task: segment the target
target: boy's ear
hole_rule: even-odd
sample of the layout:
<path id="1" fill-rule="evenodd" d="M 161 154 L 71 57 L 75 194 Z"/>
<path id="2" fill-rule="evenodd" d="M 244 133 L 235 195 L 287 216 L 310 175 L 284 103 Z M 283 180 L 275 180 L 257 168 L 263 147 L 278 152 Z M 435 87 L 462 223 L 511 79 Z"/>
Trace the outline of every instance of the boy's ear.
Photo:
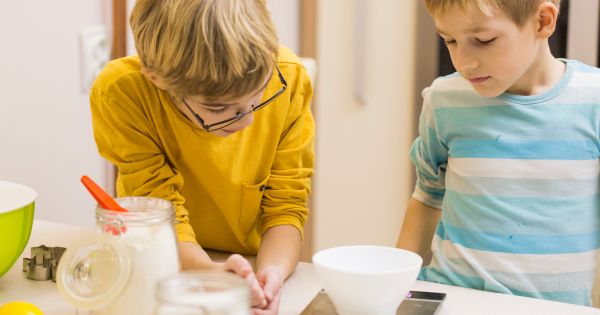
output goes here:
<path id="1" fill-rule="evenodd" d="M 547 39 L 555 32 L 559 11 L 559 10 L 553 2 L 545 1 L 540 4 L 536 13 L 537 17 L 537 34 L 540 39 Z"/>
<path id="2" fill-rule="evenodd" d="M 157 87 L 162 90 L 166 90 L 167 88 L 166 84 L 165 84 L 159 76 L 152 70 L 148 68 L 144 67 L 142 67 L 140 71 L 141 71 L 141 73 Z"/>

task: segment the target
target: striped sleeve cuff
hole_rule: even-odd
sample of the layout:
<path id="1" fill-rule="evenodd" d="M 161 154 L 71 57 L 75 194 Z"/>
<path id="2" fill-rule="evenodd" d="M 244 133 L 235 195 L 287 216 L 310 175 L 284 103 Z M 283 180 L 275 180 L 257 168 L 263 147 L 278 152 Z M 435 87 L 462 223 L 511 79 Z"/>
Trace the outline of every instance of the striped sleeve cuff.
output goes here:
<path id="1" fill-rule="evenodd" d="M 440 199 L 440 197 L 432 196 L 432 195 L 425 192 L 417 185 L 412 195 L 412 198 L 430 207 L 438 209 L 442 209 L 443 195 Z"/>

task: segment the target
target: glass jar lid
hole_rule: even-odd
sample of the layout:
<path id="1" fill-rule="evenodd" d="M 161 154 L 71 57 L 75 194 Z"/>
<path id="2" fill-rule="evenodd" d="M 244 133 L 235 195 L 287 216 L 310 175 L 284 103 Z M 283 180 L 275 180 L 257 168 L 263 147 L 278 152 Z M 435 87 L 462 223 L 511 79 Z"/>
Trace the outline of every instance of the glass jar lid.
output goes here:
<path id="1" fill-rule="evenodd" d="M 83 309 L 96 309 L 105 307 L 117 298 L 124 290 L 128 283 L 132 269 L 130 256 L 125 245 L 119 242 L 118 238 L 110 235 L 102 234 L 73 245 L 68 248 L 61 258 L 57 271 L 57 284 L 59 292 L 70 304 Z"/>

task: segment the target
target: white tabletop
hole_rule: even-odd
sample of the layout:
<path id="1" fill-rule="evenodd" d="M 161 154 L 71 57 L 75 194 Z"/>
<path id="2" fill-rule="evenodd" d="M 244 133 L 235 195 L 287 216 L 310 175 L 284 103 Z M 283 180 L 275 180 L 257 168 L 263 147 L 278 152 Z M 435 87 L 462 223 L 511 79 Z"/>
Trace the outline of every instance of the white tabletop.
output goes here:
<path id="1" fill-rule="evenodd" d="M 600 315 L 600 309 L 501 294 L 418 281 L 413 288 L 414 290 L 444 292 L 448 295 L 438 315 L 479 315 L 483 314 L 542 315 L 554 314 L 559 315 L 582 315 L 593 314 Z M 0 279 L 0 305 L 10 301 L 20 300 L 34 303 L 47 315 L 66 315 L 75 314 L 75 309 L 63 300 L 56 289 L 56 284 L 51 281 L 35 281 L 26 279 L 22 271 L 22 258 L 20 258 L 10 271 Z M 320 282 L 311 264 L 305 263 L 300 263 L 296 271 L 286 282 L 283 289 L 280 310 L 280 315 L 295 315 L 300 313 L 321 288 Z M 23 257 L 30 257 L 30 247 L 42 245 L 68 247 L 71 242 L 87 236 L 94 232 L 90 229 L 83 228 L 37 220 L 34 224 L 32 233 L 29 243 L 25 249 Z"/>
<path id="2" fill-rule="evenodd" d="M 35 220 L 29 242 L 25 249 L 23 254 L 7 274 L 0 278 L 0 305 L 12 301 L 26 301 L 36 305 L 47 315 L 67 315 L 76 314 L 75 308 L 69 305 L 59 294 L 55 283 L 51 281 L 35 281 L 27 279 L 22 271 L 22 257 L 30 257 L 30 247 L 44 245 L 51 247 L 68 247 L 74 241 L 79 240 L 94 234 L 94 230 L 79 227 L 44 221 Z M 310 302 L 322 287 L 311 264 L 301 262 L 292 276 L 286 281 L 282 293 L 280 309 L 280 315 L 295 315 L 300 313 Z M 218 259 L 223 256 L 217 253 L 216 258 Z"/>

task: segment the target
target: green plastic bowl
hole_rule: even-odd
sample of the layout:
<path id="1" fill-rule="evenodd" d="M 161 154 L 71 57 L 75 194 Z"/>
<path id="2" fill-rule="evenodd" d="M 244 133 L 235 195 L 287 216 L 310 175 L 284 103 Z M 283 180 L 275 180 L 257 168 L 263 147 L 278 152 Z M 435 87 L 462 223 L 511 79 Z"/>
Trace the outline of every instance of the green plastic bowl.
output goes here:
<path id="1" fill-rule="evenodd" d="M 12 267 L 23 251 L 29 240 L 34 216 L 35 199 L 37 194 L 34 190 L 26 186 L 9 182 L 0 181 L 0 278 Z"/>

